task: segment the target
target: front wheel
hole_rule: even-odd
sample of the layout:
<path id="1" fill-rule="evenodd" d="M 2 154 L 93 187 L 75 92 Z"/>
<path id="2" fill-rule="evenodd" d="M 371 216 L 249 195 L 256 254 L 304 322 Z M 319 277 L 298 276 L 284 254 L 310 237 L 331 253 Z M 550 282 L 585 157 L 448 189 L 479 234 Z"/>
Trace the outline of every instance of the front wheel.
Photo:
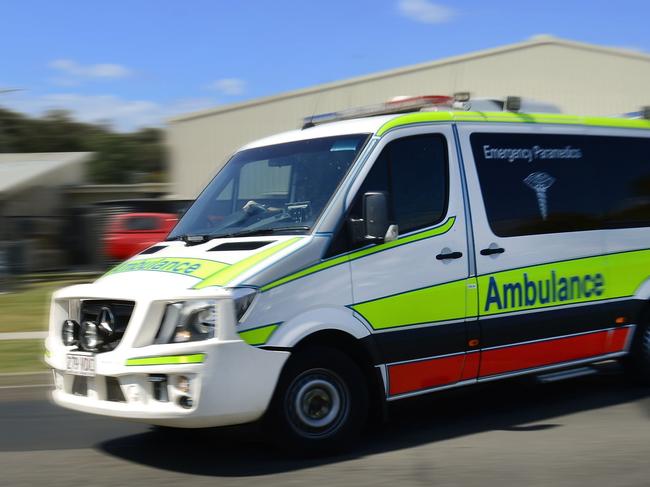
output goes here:
<path id="1" fill-rule="evenodd" d="M 348 446 L 357 437 L 367 418 L 368 395 L 366 382 L 361 371 L 354 361 L 336 349 L 314 347 L 300 351 L 290 359 L 282 374 L 266 418 L 267 429 L 272 435 L 273 442 L 284 448 L 303 453 L 310 453 L 339 450 Z"/>

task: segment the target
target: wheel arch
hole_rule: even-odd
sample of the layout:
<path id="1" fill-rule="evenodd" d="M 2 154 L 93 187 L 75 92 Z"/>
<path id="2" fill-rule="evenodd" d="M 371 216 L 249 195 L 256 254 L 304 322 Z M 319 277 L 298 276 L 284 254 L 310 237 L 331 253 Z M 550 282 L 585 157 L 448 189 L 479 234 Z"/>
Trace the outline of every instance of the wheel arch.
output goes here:
<path id="1" fill-rule="evenodd" d="M 354 361 L 364 375 L 368 389 L 370 405 L 371 419 L 377 421 L 382 421 L 386 416 L 386 383 L 382 372 L 380 355 L 371 336 L 359 339 L 348 333 L 339 329 L 321 329 L 311 334 L 306 336 L 292 347 L 291 354 L 298 354 L 313 347 L 322 347 L 331 348 L 341 351 Z"/>
<path id="2" fill-rule="evenodd" d="M 382 368 L 381 355 L 372 334 L 366 324 L 356 318 L 350 309 L 343 307 L 331 307 L 311 310 L 295 317 L 282 324 L 265 345 L 270 348 L 279 348 L 290 351 L 292 355 L 299 353 L 310 347 L 329 347 L 342 351 L 354 361 L 363 373 L 367 383 L 374 416 L 383 420 L 385 414 L 386 384 Z"/>

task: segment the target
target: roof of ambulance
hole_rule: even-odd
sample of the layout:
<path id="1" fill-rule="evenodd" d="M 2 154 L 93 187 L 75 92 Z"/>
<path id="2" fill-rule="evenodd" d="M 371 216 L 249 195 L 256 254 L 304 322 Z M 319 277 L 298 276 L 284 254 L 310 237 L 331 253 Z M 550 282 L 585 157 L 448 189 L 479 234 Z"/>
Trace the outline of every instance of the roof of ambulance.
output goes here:
<path id="1" fill-rule="evenodd" d="M 575 125 L 630 129 L 650 129 L 650 120 L 643 120 L 623 118 L 597 117 L 586 117 L 561 114 L 540 114 L 505 112 L 431 111 L 433 112 L 416 112 L 404 114 L 397 114 L 366 117 L 320 124 L 310 128 L 294 130 L 270 136 L 245 145 L 241 150 L 315 138 L 355 134 L 372 134 L 381 135 L 393 128 L 418 124 L 442 122 L 475 122 L 544 124 Z"/>
<path id="2" fill-rule="evenodd" d="M 386 115 L 382 116 L 376 116 L 353 119 L 320 124 L 310 128 L 293 130 L 277 134 L 258 140 L 246 145 L 241 149 L 246 149 L 308 139 L 355 134 L 367 134 L 374 133 L 387 122 L 399 116 L 400 115 Z"/>

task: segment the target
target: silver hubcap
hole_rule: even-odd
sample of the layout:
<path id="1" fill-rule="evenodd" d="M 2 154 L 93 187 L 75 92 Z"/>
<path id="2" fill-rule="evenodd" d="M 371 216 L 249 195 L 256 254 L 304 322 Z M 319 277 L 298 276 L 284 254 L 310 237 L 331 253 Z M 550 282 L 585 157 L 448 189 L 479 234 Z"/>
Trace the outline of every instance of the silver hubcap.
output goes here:
<path id="1" fill-rule="evenodd" d="M 327 434 L 337 429 L 344 421 L 348 414 L 349 406 L 347 389 L 341 380 L 328 370 L 311 370 L 303 373 L 295 380 L 289 389 L 288 396 L 289 417 L 294 428 L 303 435 L 320 436 Z"/>
<path id="2" fill-rule="evenodd" d="M 295 407 L 296 413 L 300 421 L 313 428 L 322 428 L 327 426 L 335 420 L 340 410 L 341 404 L 341 400 L 340 395 L 336 387 L 328 381 L 321 379 L 312 379 L 302 385 L 298 391 L 295 398 Z"/>

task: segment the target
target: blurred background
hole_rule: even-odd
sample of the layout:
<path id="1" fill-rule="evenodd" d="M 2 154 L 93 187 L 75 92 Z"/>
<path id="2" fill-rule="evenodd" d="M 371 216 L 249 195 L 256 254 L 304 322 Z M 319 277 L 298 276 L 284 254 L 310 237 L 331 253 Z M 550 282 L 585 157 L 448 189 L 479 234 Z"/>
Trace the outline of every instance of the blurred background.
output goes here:
<path id="1" fill-rule="evenodd" d="M 650 4 L 645 0 L 517 2 L 513 0 L 473 1 L 394 0 L 235 2 L 202 0 L 172 1 L 53 2 L 25 0 L 0 5 L 0 242 L 0 404 L 20 387 L 42 386 L 44 366 L 40 359 L 51 291 L 67 284 L 91 281 L 112 266 L 166 236 L 184 210 L 236 149 L 254 139 L 300 127 L 303 117 L 386 101 L 396 96 L 445 95 L 468 91 L 474 97 L 519 96 L 550 104 L 567 114 L 638 117 L 643 106 L 650 106 Z M 33 478 L 17 476 L 14 483 L 32 484 Z M 0 445 L 0 464 L 10 448 Z"/>

